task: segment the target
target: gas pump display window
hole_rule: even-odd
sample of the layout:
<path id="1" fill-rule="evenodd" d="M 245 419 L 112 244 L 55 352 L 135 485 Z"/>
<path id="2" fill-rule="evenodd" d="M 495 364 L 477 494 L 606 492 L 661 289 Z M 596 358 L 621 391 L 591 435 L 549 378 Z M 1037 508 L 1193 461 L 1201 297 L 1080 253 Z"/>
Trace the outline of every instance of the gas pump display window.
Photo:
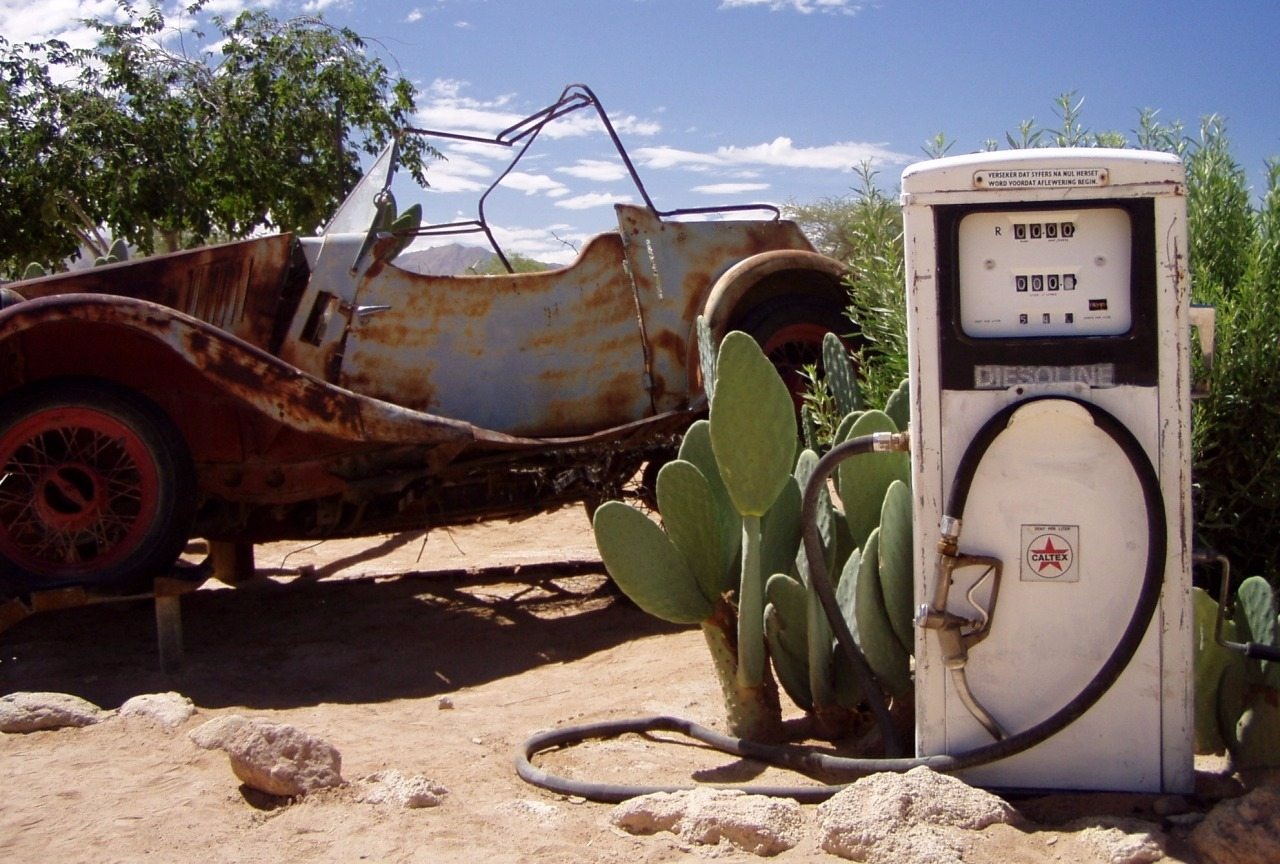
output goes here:
<path id="1" fill-rule="evenodd" d="M 963 333 L 972 338 L 1033 338 L 1074 336 L 1115 336 L 1127 333 L 1133 324 L 1130 283 L 1133 231 L 1129 212 L 1117 207 L 1044 210 L 987 210 L 968 213 L 958 221 L 959 322 Z"/>

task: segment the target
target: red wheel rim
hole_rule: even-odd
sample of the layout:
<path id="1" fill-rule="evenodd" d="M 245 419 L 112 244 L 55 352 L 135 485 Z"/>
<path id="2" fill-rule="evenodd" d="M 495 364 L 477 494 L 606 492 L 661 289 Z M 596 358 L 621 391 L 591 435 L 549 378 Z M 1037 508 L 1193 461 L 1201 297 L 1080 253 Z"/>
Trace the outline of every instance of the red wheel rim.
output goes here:
<path id="1" fill-rule="evenodd" d="M 797 322 L 781 328 L 771 335 L 762 346 L 762 350 L 778 371 L 799 406 L 809 382 L 804 373 L 804 366 L 809 365 L 821 366 L 823 340 L 829 329 L 819 324 L 811 322 Z"/>
<path id="2" fill-rule="evenodd" d="M 109 414 L 81 405 L 40 410 L 15 424 L 0 437 L 0 552 L 18 567 L 35 574 L 57 576 L 83 576 L 115 566 L 139 549 L 156 518 L 161 477 L 149 448 L 130 427 Z"/>

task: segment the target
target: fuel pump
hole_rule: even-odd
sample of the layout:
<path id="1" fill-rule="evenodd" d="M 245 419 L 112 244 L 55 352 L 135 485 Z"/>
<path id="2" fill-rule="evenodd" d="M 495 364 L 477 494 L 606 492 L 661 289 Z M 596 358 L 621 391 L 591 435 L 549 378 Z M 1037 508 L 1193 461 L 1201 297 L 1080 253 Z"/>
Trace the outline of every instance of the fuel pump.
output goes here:
<path id="1" fill-rule="evenodd" d="M 1190 613 L 1190 441 L 1189 332 L 1185 190 L 1181 163 L 1167 154 L 1110 149 L 1036 149 L 938 159 L 910 166 L 901 179 L 907 278 L 916 575 L 916 752 L 922 757 L 978 751 L 1048 723 L 1057 731 L 1030 748 L 958 772 L 969 782 L 988 787 L 1189 791 L 1193 782 L 1192 617 Z"/>
<path id="2" fill-rule="evenodd" d="M 732 738 L 677 717 L 650 717 L 548 730 L 529 738 L 516 756 L 517 772 L 534 785 L 607 802 L 678 787 L 583 784 L 537 769 L 530 760 L 543 749 L 630 732 L 675 731 L 718 750 L 784 767 L 845 777 L 926 766 L 989 788 L 1185 792 L 1193 789 L 1193 666 L 1191 578 L 1189 293 L 1184 173 L 1171 155 L 1130 150 L 1061 148 L 978 154 L 927 161 L 908 167 L 902 177 L 911 415 L 908 433 L 879 433 L 839 442 L 818 461 L 804 489 L 801 520 L 811 583 L 884 736 L 886 758 L 853 758 Z M 901 756 L 887 704 L 836 601 L 816 518 L 820 493 L 841 460 L 909 447 L 912 467 L 915 581 L 915 756 Z M 749 792 L 823 801 L 840 786 L 751 787 Z M 1256 657 L 1275 649 L 1223 642 Z M 1203 342 L 1213 317 L 1196 315 Z"/>

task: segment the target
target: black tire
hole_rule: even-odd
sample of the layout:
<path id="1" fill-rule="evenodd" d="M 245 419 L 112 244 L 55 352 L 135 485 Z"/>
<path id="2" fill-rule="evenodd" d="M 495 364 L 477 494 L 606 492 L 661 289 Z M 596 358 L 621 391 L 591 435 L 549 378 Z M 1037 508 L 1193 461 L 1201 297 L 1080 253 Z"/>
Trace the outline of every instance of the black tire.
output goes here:
<path id="1" fill-rule="evenodd" d="M 798 404 L 808 384 L 803 374 L 804 365 L 812 364 L 822 368 L 822 340 L 827 332 L 834 333 L 851 347 L 856 341 L 851 335 L 854 327 L 838 304 L 822 297 L 803 295 L 782 295 L 770 298 L 749 309 L 733 322 L 732 328 L 748 333 L 756 340 L 777 369 Z"/>
<path id="2" fill-rule="evenodd" d="M 196 507 L 196 475 L 184 439 L 168 416 L 144 396 L 110 382 L 87 378 L 64 378 L 35 383 L 6 395 L 0 403 L 0 568 L 13 587 L 26 591 L 77 584 L 120 592 L 147 589 L 155 577 L 166 574 L 190 536 Z"/>

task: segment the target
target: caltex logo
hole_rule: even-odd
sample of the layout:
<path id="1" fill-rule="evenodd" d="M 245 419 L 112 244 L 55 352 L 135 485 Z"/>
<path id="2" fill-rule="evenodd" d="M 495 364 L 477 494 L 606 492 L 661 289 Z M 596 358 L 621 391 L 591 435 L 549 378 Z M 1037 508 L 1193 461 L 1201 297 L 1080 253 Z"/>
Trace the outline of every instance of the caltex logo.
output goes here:
<path id="1" fill-rule="evenodd" d="M 1044 533 L 1033 539 L 1028 546 L 1027 561 L 1033 571 L 1038 577 L 1052 579 L 1066 574 L 1071 569 L 1074 553 L 1070 544 L 1062 535 L 1051 533 Z"/>

